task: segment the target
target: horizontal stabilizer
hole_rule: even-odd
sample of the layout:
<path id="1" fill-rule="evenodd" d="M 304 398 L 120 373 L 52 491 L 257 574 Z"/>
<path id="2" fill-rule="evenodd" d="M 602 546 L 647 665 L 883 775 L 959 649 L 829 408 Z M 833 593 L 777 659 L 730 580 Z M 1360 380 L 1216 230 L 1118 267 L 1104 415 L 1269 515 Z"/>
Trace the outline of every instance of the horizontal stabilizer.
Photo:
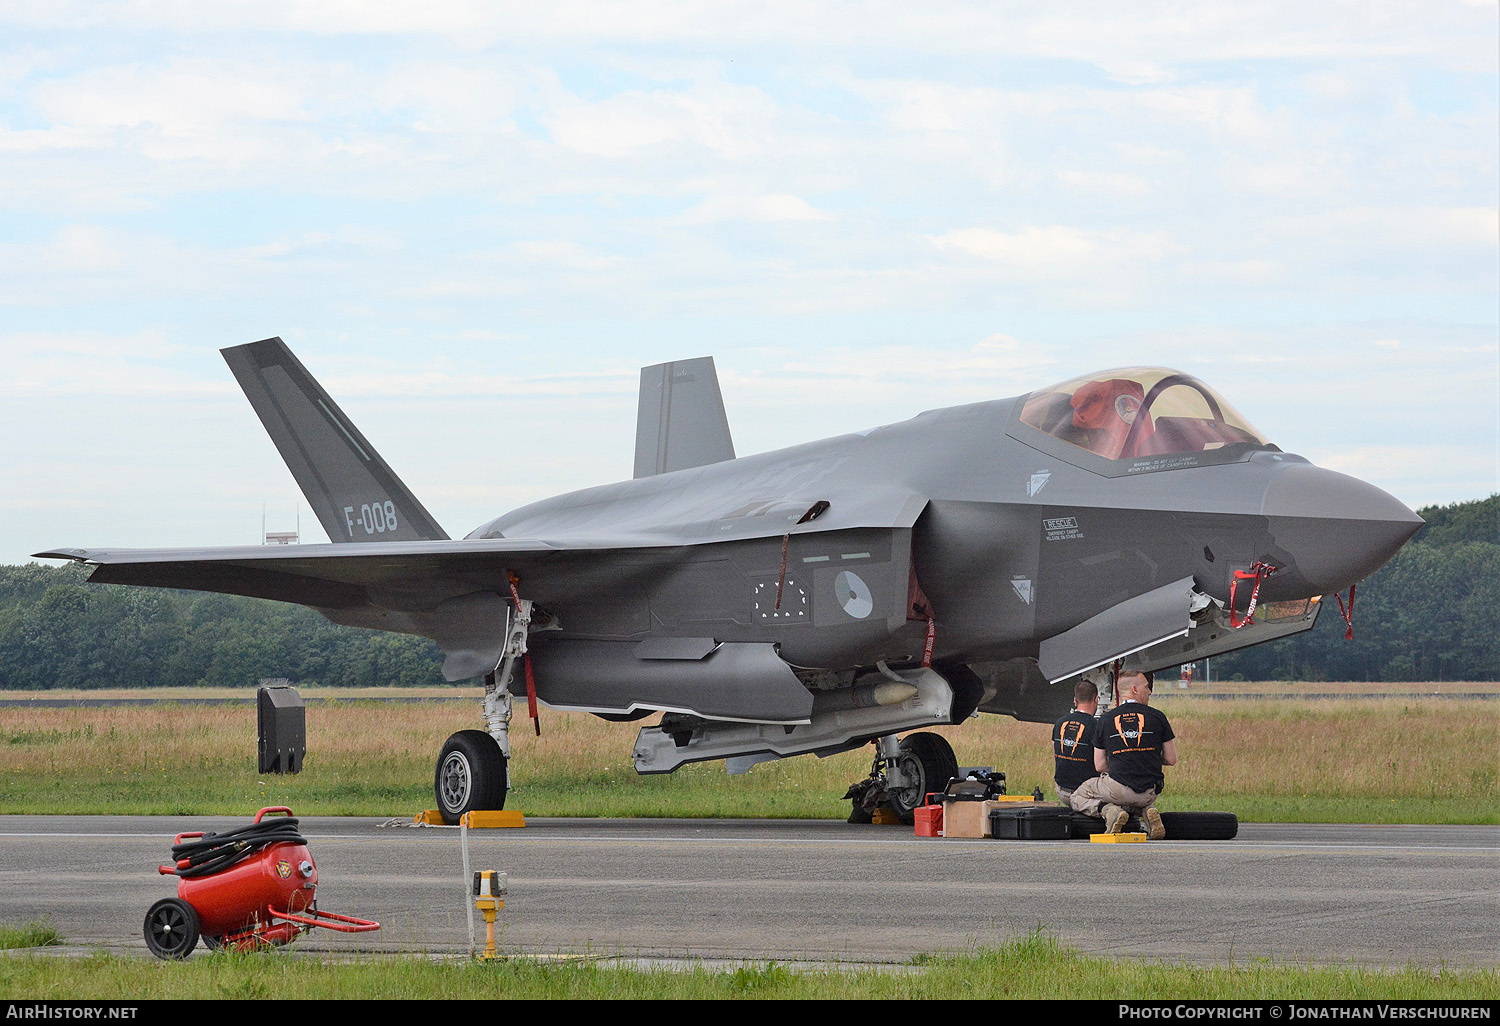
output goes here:
<path id="1" fill-rule="evenodd" d="M 449 537 L 279 338 L 272 338 L 220 351 L 332 542 L 383 542 L 445 539 Z"/>
<path id="2" fill-rule="evenodd" d="M 1041 643 L 1038 661 L 1040 671 L 1049 681 L 1054 683 L 1142 650 L 1171 638 L 1186 635 L 1192 626 L 1190 608 L 1195 582 L 1191 576 L 1118 604 L 1072 628 Z"/>
<path id="3" fill-rule="evenodd" d="M 706 357 L 645 367 L 641 372 L 634 471 L 633 477 L 641 478 L 735 459 L 735 453 L 712 357 Z"/>

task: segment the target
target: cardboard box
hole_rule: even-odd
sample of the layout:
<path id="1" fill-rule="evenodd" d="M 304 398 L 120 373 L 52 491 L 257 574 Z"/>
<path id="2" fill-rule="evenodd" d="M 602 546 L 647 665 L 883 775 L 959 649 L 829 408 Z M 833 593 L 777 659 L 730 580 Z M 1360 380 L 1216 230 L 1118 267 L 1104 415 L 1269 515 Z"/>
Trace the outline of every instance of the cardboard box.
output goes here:
<path id="1" fill-rule="evenodd" d="M 989 800 L 961 800 L 959 801 L 944 801 L 943 806 L 943 818 L 944 836 L 948 838 L 977 838 L 989 836 L 989 812 L 998 804 Z"/>
<path id="2" fill-rule="evenodd" d="M 980 801 L 944 801 L 944 837 L 982 838 L 991 836 L 991 826 L 990 813 L 998 808 L 1060 808 L 1055 802 L 1038 802 L 1026 796 L 1006 796 Z"/>

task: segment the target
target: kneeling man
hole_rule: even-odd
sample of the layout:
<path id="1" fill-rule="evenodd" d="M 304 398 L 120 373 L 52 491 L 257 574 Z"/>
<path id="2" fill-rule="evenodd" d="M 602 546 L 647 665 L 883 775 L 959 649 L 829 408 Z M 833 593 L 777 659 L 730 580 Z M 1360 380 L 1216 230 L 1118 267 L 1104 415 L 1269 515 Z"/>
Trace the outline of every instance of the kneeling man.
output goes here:
<path id="1" fill-rule="evenodd" d="M 1085 680 L 1075 686 L 1074 710 L 1056 722 L 1051 733 L 1055 766 L 1054 782 L 1057 795 L 1065 803 L 1069 803 L 1075 790 L 1086 781 L 1095 778 L 1098 773 L 1094 766 L 1094 741 L 1097 724 L 1098 692 L 1095 684 Z"/>
<path id="2" fill-rule="evenodd" d="M 1142 817 L 1151 840 L 1161 840 L 1167 835 L 1155 803 L 1164 786 L 1163 766 L 1176 765 L 1175 735 L 1165 714 L 1148 706 L 1153 684 L 1152 674 L 1130 671 L 1121 674 L 1115 689 L 1122 702 L 1100 718 L 1095 735 L 1094 766 L 1103 775 L 1080 784 L 1069 800 L 1071 808 L 1089 815 L 1103 817 L 1108 833 L 1121 833 L 1132 812 Z"/>

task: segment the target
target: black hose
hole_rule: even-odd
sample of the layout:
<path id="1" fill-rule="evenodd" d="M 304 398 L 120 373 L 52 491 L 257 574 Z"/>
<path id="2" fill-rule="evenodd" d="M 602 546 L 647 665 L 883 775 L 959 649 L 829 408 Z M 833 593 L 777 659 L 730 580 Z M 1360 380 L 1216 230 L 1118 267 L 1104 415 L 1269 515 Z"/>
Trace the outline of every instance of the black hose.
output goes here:
<path id="1" fill-rule="evenodd" d="M 185 841 L 172 847 L 173 872 L 183 879 L 213 874 L 225 870 L 270 845 L 285 842 L 306 845 L 306 839 L 297 832 L 298 819 L 290 817 L 277 817 L 221 833 L 208 833 L 201 838 Z M 187 859 L 187 866 L 179 864 Z"/>

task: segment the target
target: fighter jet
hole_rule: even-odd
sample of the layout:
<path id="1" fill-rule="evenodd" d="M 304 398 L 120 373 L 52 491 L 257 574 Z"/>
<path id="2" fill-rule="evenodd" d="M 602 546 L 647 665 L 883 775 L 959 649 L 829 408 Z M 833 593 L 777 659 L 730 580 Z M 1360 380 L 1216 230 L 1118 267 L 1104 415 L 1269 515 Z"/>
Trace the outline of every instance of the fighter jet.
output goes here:
<path id="1" fill-rule="evenodd" d="M 711 357 L 642 369 L 633 478 L 525 505 L 452 540 L 278 337 L 223 350 L 223 355 L 332 541 L 326 545 L 144 550 L 60 548 L 37 554 L 93 565 L 91 581 L 221 592 L 305 604 L 337 623 L 424 636 L 438 645 L 449 682 L 483 677 L 485 729 L 457 731 L 441 749 L 433 778 L 437 805 L 448 823 L 472 809 L 502 809 L 507 794 L 513 700 L 593 713 L 610 720 L 661 717 L 638 732 L 632 756 L 639 773 L 668 773 L 689 762 L 723 759 L 732 773 L 766 760 L 810 753 L 825 756 L 874 743 L 871 780 L 904 819 L 957 771 L 957 758 L 942 735 L 917 729 L 990 713 L 1048 722 L 1067 710 L 1076 677 L 1121 668 L 1156 670 L 1311 629 L 1324 599 L 1381 567 L 1423 523 L 1389 493 L 1279 449 L 1201 380 L 1166 368 L 1132 367 L 1085 375 L 1011 398 L 935 410 L 893 425 L 737 459 Z"/>

